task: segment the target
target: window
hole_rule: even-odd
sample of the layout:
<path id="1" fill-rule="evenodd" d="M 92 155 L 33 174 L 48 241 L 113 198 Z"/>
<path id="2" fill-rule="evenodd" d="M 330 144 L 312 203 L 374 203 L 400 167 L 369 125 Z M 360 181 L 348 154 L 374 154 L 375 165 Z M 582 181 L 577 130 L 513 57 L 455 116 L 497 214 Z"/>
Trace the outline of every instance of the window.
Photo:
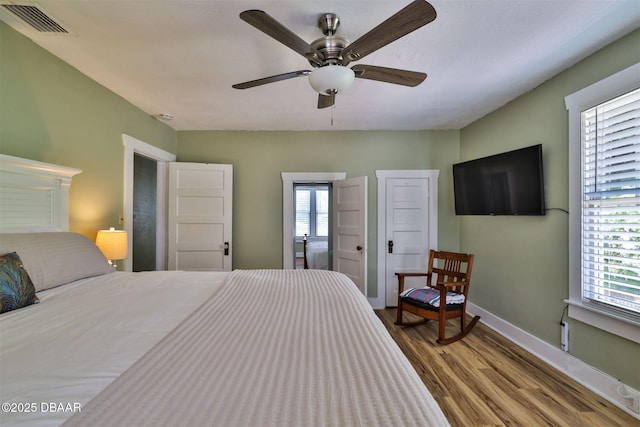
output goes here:
<path id="1" fill-rule="evenodd" d="M 311 238 L 318 237 L 328 237 L 329 211 L 329 192 L 328 185 L 306 185 L 295 187 L 295 203 L 296 209 L 295 228 L 297 237 L 303 237 L 305 234 Z"/>
<path id="2" fill-rule="evenodd" d="M 566 301 L 569 305 L 569 316 L 582 322 L 636 342 L 640 343 L 640 79 L 640 64 L 636 64 L 566 97 L 565 101 L 569 116 L 569 297 Z"/>
<path id="3" fill-rule="evenodd" d="M 582 151 L 582 299 L 588 303 L 604 305 L 604 309 L 618 310 L 623 316 L 640 314 L 640 88 L 583 111 L 581 117 Z"/>

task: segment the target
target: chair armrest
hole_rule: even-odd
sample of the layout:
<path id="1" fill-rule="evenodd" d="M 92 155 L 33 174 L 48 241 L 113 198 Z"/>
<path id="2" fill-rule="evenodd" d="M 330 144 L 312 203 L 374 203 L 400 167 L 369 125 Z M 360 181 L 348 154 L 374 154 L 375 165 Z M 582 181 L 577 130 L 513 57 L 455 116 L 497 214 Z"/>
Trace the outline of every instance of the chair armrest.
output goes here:
<path id="1" fill-rule="evenodd" d="M 398 291 L 398 298 L 400 298 L 400 294 L 404 291 L 404 278 L 407 277 L 428 277 L 429 275 L 428 273 L 416 272 L 396 272 L 395 274 L 398 278 L 399 279 L 398 286 L 399 286 Z"/>
<path id="2" fill-rule="evenodd" d="M 395 275 L 401 277 L 399 276 L 412 277 L 419 277 L 424 276 L 424 277 L 428 276 L 428 273 L 414 272 L 396 272 Z"/>

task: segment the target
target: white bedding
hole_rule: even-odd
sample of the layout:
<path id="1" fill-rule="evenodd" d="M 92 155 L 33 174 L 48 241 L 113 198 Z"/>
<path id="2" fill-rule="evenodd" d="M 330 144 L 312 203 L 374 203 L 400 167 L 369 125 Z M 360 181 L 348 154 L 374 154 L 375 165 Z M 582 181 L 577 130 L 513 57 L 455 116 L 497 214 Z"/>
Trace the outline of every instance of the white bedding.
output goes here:
<path id="1" fill-rule="evenodd" d="M 155 347 L 68 421 L 64 426 L 253 426 L 268 427 L 291 426 L 441 426 L 449 424 L 435 401 L 353 282 L 341 273 L 318 270 L 237 270 L 230 274 L 222 290 L 182 323 Z"/>
<path id="2" fill-rule="evenodd" d="M 328 270 L 328 261 L 329 257 L 328 246 L 328 241 L 314 241 L 307 243 L 307 260 L 309 269 L 319 269 Z"/>
<path id="3" fill-rule="evenodd" d="M 38 293 L 40 304 L 0 315 L 0 401 L 21 404 L 24 411 L 24 404 L 36 404 L 36 410 L 32 412 L 0 412 L 0 425 L 57 426 L 74 412 L 52 410 L 48 403 L 84 405 L 151 348 L 163 337 L 212 295 L 220 290 L 228 273 L 214 272 L 159 272 L 129 273 L 115 272 L 109 274 L 79 281 Z"/>

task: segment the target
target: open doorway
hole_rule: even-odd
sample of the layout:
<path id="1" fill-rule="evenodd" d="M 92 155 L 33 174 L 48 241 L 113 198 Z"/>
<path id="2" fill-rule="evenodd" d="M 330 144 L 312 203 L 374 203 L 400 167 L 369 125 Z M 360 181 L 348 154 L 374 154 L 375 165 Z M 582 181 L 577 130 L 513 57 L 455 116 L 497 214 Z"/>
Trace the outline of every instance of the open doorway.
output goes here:
<path id="1" fill-rule="evenodd" d="M 132 254 L 133 272 L 156 270 L 156 262 L 157 196 L 157 161 L 135 153 L 134 158 L 133 207 L 133 224 L 131 237 L 133 250 Z"/>
<path id="2" fill-rule="evenodd" d="M 134 202 L 135 160 L 137 155 L 156 162 L 156 219 L 155 242 L 156 246 L 155 257 L 155 270 L 166 270 L 166 235 L 167 227 L 166 218 L 167 204 L 166 197 L 167 163 L 177 160 L 175 155 L 123 133 L 124 160 L 124 228 L 130 236 L 134 236 Z M 133 272 L 133 237 L 128 240 L 128 257 L 125 262 L 125 271 Z"/>
<path id="3" fill-rule="evenodd" d="M 298 250 L 302 251 L 302 242 L 298 248 L 296 242 L 296 219 L 295 192 L 294 190 L 296 185 L 313 184 L 328 184 L 335 181 L 345 179 L 347 173 L 343 172 L 282 172 L 281 175 L 283 183 L 283 268 L 288 269 L 292 269 L 296 268 L 296 256 Z"/>
<path id="4" fill-rule="evenodd" d="M 296 259 L 295 268 L 300 270 L 305 268 L 332 270 L 331 243 L 331 183 L 294 183 L 295 225 L 294 239 Z"/>
<path id="5" fill-rule="evenodd" d="M 346 173 L 282 173 L 283 185 L 283 268 L 291 269 L 295 268 L 295 209 L 294 184 L 324 183 L 331 184 L 331 209 L 329 231 L 329 247 L 333 250 L 329 255 L 331 259 L 331 269 L 344 274 L 352 280 L 366 297 L 367 293 L 367 176 L 357 177 L 346 179 Z"/>

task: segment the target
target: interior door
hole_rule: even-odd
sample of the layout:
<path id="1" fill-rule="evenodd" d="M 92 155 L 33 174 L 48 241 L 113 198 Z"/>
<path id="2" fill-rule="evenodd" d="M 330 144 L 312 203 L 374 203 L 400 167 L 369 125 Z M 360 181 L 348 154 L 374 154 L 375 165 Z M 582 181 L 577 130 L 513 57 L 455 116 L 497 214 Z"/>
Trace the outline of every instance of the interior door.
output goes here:
<path id="1" fill-rule="evenodd" d="M 340 272 L 350 277 L 366 297 L 367 280 L 367 176 L 334 181 L 333 186 L 333 270 Z"/>
<path id="2" fill-rule="evenodd" d="M 232 267 L 232 198 L 233 170 L 231 165 L 172 162 L 169 166 L 168 250 L 168 270 L 199 270 L 230 271 Z"/>
<path id="3" fill-rule="evenodd" d="M 386 243 L 385 247 L 386 255 L 385 260 L 386 306 L 397 306 L 398 290 L 398 283 L 394 273 L 399 271 L 408 272 L 426 272 L 427 267 L 429 244 L 429 215 L 428 206 L 429 180 L 425 178 L 388 178 L 386 182 Z M 407 278 L 404 286 L 417 287 L 424 287 L 424 280 L 416 278 Z"/>

